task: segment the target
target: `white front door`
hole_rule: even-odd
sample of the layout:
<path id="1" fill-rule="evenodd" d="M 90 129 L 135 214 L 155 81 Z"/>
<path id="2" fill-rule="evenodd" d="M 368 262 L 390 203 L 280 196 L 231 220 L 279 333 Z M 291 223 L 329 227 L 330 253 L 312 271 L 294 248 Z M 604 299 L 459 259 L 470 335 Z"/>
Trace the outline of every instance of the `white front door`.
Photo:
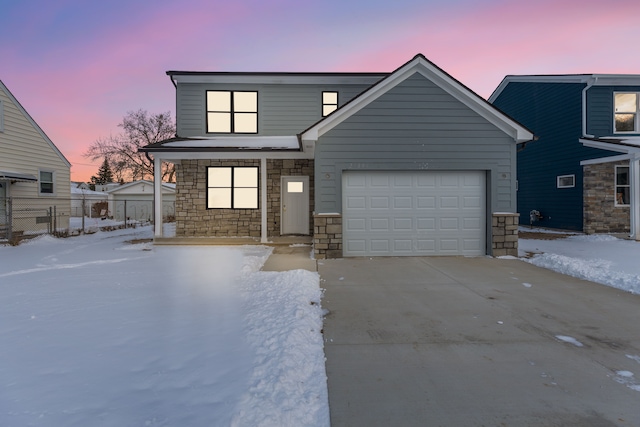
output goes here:
<path id="1" fill-rule="evenodd" d="M 281 235 L 292 234 L 297 234 L 308 235 L 310 231 L 309 228 L 309 176 L 281 176 Z"/>

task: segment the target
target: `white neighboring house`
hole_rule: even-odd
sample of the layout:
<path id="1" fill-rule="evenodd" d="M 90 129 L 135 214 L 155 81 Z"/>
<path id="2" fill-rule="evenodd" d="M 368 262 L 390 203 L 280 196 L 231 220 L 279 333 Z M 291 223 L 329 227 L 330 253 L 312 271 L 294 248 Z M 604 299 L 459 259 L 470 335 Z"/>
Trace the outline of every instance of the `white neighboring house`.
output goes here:
<path id="1" fill-rule="evenodd" d="M 139 180 L 119 186 L 113 189 L 107 191 L 109 204 L 109 213 L 116 221 L 124 221 L 126 217 L 128 220 L 153 221 L 154 191 L 154 182 L 145 180 Z M 162 209 L 164 218 L 174 216 L 175 212 L 175 183 L 162 183 Z"/>
<path id="2" fill-rule="evenodd" d="M 72 182 L 70 187 L 71 191 L 71 216 L 76 217 L 83 217 L 83 206 L 84 208 L 84 216 L 90 217 L 99 216 L 103 216 L 100 212 L 93 212 L 92 208 L 95 203 L 104 202 L 108 202 L 108 195 L 106 192 L 92 191 L 86 183 L 82 183 Z M 108 215 L 106 211 L 104 216 Z"/>
<path id="3" fill-rule="evenodd" d="M 68 228 L 70 212 L 70 163 L 3 83 L 0 80 L 0 234 L 41 232 L 54 227 L 61 229 Z M 55 217 L 49 214 L 55 212 Z"/>

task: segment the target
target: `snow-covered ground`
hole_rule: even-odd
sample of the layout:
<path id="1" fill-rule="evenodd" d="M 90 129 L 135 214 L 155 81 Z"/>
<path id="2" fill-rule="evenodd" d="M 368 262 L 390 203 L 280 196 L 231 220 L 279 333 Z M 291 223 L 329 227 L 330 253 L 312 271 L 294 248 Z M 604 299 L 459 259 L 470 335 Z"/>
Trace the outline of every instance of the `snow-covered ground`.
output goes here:
<path id="1" fill-rule="evenodd" d="M 519 255 L 524 260 L 538 266 L 554 270 L 572 276 L 628 291 L 635 294 L 640 294 L 640 242 L 622 239 L 607 235 L 593 235 L 567 234 L 565 238 L 547 239 L 519 239 Z M 550 232 L 540 229 L 531 230 L 528 228 L 520 230 L 525 232 L 551 233 L 558 237 L 558 232 Z M 524 258 L 528 253 L 533 253 L 532 258 Z"/>
<path id="2" fill-rule="evenodd" d="M 329 426 L 329 414 L 323 351 L 321 293 L 318 274 L 302 270 L 278 273 L 259 271 L 272 249 L 263 246 L 223 247 L 163 247 L 133 240 L 151 238 L 151 226 L 57 239 L 46 235 L 16 246 L 0 246 L 0 426 Z"/>

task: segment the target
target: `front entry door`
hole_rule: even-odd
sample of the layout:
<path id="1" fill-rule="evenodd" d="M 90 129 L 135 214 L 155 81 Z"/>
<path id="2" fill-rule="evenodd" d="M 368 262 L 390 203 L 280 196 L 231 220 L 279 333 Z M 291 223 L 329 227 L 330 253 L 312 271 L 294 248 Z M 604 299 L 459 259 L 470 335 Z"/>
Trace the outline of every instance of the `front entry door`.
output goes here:
<path id="1" fill-rule="evenodd" d="M 283 176 L 281 179 L 281 235 L 292 234 L 297 234 L 308 235 L 310 231 L 309 228 L 309 176 Z"/>

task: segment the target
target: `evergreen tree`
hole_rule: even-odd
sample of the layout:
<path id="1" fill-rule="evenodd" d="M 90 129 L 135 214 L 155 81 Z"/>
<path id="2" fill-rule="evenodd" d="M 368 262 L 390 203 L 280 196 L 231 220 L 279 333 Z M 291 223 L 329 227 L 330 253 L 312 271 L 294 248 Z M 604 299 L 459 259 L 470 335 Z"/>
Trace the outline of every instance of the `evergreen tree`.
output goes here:
<path id="1" fill-rule="evenodd" d="M 94 188 L 96 184 L 105 184 L 113 182 L 113 174 L 107 159 L 105 158 L 102 164 L 99 168 L 97 176 L 91 176 L 91 183 Z"/>

